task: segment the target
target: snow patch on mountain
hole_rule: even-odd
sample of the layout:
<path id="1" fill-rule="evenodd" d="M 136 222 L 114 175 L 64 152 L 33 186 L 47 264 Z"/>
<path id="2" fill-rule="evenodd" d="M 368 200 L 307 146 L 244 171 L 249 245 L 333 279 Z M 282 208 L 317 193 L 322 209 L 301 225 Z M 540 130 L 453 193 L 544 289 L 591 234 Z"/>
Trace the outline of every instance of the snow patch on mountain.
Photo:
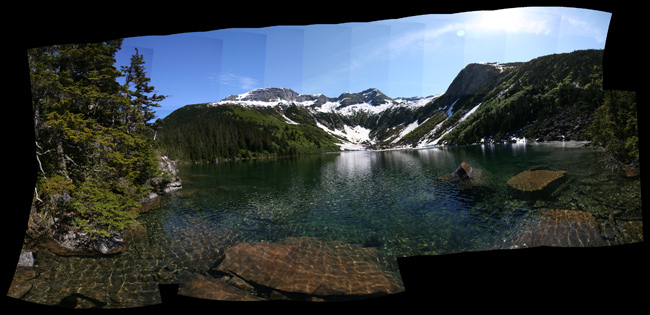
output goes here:
<path id="1" fill-rule="evenodd" d="M 452 115 L 454 106 L 458 101 L 459 100 L 461 99 L 459 98 L 457 98 L 449 107 L 447 110 L 447 113 L 446 113 L 448 117 Z"/>
<path id="2" fill-rule="evenodd" d="M 448 118 L 442 121 L 438 124 L 420 140 L 416 147 L 420 148 L 429 147 L 433 146 L 438 145 L 441 139 L 455 128 L 461 122 L 465 120 L 469 117 L 479 108 L 482 103 L 479 103 L 467 112 L 459 119 L 457 123 L 449 127 L 438 137 L 432 140 L 432 138 L 434 135 L 442 126 L 449 117 L 451 115 L 448 115 Z M 450 107 L 450 111 L 455 103 L 455 102 Z"/>
<path id="3" fill-rule="evenodd" d="M 353 127 L 345 125 L 343 130 L 336 129 L 332 130 L 318 122 L 317 121 L 317 126 L 332 135 L 343 141 L 343 142 L 338 144 L 342 150 L 365 150 L 366 148 L 364 144 L 371 144 L 375 142 L 371 140 L 370 135 L 371 130 L 360 126 Z"/>
<path id="4" fill-rule="evenodd" d="M 380 105 L 372 105 L 368 103 L 362 103 L 346 106 L 342 108 L 337 110 L 338 113 L 343 115 L 347 115 L 347 116 L 355 114 L 357 112 L 367 112 L 373 114 L 379 114 L 394 106 L 392 102 L 387 102 Z"/>
<path id="5" fill-rule="evenodd" d="M 416 120 L 404 128 L 400 133 L 400 134 L 390 143 L 395 144 L 402 139 L 402 138 L 415 129 L 420 125 L 417 120 Z M 427 121 L 430 118 L 427 118 L 423 123 Z"/>
<path id="6" fill-rule="evenodd" d="M 514 68 L 520 65 L 521 64 L 516 62 L 512 63 L 508 63 L 490 62 L 477 62 L 477 64 L 488 65 L 492 66 L 496 68 L 501 72 L 502 72 L 506 69 L 510 68 Z"/>
<path id="7" fill-rule="evenodd" d="M 474 107 L 460 118 L 459 122 L 461 122 L 468 118 L 468 117 L 476 111 L 481 104 L 480 102 L 479 104 Z"/>
<path id="8" fill-rule="evenodd" d="M 294 125 L 298 125 L 299 123 L 296 122 L 287 117 L 282 113 L 280 111 L 280 115 L 285 119 L 286 123 Z"/>

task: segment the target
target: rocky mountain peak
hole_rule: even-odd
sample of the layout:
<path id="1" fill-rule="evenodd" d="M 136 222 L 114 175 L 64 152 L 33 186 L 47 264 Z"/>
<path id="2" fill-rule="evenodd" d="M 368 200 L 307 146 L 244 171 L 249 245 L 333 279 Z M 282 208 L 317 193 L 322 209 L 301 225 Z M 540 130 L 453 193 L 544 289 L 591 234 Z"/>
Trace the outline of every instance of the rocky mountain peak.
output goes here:
<path id="1" fill-rule="evenodd" d="M 365 90 L 361 92 L 355 93 L 346 92 L 341 94 L 337 99 L 338 102 L 340 102 L 341 106 L 344 106 L 356 104 L 366 103 L 370 104 L 374 106 L 381 105 L 393 99 L 387 96 L 376 88 L 371 88 Z"/>
<path id="2" fill-rule="evenodd" d="M 223 101 L 264 101 L 268 102 L 277 101 L 294 101 L 298 98 L 299 94 L 291 89 L 285 88 L 262 88 L 247 92 L 247 93 L 235 95 L 231 95 L 223 99 Z"/>

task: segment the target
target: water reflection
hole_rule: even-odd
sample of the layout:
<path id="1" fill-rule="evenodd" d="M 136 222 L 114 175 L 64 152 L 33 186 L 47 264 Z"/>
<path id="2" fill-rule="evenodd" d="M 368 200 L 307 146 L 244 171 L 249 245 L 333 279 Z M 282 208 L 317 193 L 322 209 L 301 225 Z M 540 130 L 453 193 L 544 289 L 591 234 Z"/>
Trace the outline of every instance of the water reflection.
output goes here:
<path id="1" fill-rule="evenodd" d="M 99 259 L 66 258 L 43 254 L 39 256 L 41 268 L 39 282 L 25 299 L 54 305 L 70 295 L 79 294 L 101 301 L 110 300 L 108 306 L 144 305 L 161 301 L 155 288 L 157 283 L 173 282 L 183 270 L 206 272 L 223 254 L 224 247 L 235 242 L 273 242 L 289 236 L 306 236 L 328 241 L 338 241 L 375 248 L 388 258 L 502 248 L 505 241 L 531 222 L 538 224 L 535 214 L 547 209 L 562 209 L 585 212 L 593 216 L 607 244 L 643 239 L 626 232 L 639 229 L 641 218 L 640 182 L 638 178 L 626 178 L 604 170 L 594 154 L 579 143 L 555 143 L 523 144 L 518 143 L 375 152 L 348 152 L 309 156 L 293 159 L 181 166 L 184 189 L 161 199 L 160 208 L 140 217 L 146 236 L 121 255 Z M 505 183 L 509 178 L 523 171 L 537 168 L 567 170 L 567 183 L 559 189 L 558 197 L 553 201 L 521 200 L 509 196 Z M 443 175 L 453 172 L 462 161 L 481 171 L 481 180 L 465 183 L 445 180 Z M 393 259 L 391 268 L 397 268 Z"/>

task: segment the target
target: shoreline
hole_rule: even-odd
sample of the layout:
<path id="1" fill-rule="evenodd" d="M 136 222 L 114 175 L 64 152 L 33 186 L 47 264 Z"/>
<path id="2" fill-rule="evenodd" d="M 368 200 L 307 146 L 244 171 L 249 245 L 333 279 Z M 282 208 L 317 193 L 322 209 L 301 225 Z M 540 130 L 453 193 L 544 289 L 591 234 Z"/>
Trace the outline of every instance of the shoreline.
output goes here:
<path id="1" fill-rule="evenodd" d="M 581 147 L 588 147 L 591 141 L 585 140 L 564 140 L 542 141 L 536 141 L 518 140 L 516 141 L 501 141 L 497 142 L 483 143 L 440 145 L 436 145 L 420 147 L 398 147 L 378 149 L 368 148 L 353 150 L 327 151 L 323 152 L 303 154 L 291 156 L 264 156 L 240 158 L 215 158 L 216 162 L 210 161 L 194 161 L 172 160 L 174 163 L 182 165 L 201 164 L 216 164 L 224 162 L 234 162 L 244 161 L 267 160 L 293 158 L 297 158 L 304 156 L 327 154 L 333 154 L 357 152 L 377 152 L 388 151 L 411 150 L 441 149 L 445 149 L 453 147 L 487 146 L 502 145 L 506 144 L 527 145 L 550 144 L 580 144 Z"/>

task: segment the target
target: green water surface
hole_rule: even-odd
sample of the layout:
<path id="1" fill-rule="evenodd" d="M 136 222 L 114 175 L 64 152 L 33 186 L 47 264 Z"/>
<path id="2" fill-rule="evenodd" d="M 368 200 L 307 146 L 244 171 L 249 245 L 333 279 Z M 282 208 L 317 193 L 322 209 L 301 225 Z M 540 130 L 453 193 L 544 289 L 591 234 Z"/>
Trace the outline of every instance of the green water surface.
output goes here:
<path id="1" fill-rule="evenodd" d="M 138 306 L 161 302 L 155 286 L 159 283 L 173 283 L 180 271 L 205 272 L 214 265 L 214 252 L 224 238 L 236 237 L 238 241 L 257 242 L 272 242 L 288 236 L 306 236 L 339 241 L 377 248 L 387 259 L 388 268 L 397 269 L 394 257 L 498 249 L 526 216 L 538 209 L 561 209 L 585 211 L 593 214 L 600 226 L 605 244 L 616 245 L 622 242 L 606 230 L 612 213 L 629 220 L 641 220 L 641 194 L 639 177 L 626 177 L 601 163 L 597 154 L 580 142 L 557 142 L 553 143 L 516 143 L 410 150 L 345 152 L 276 159 L 229 162 L 214 164 L 178 165 L 183 184 L 182 190 L 162 197 L 158 208 L 140 216 L 139 221 L 148 230 L 146 239 L 130 245 L 126 252 L 108 257 L 61 257 L 43 252 L 38 255 L 41 285 L 35 287 L 23 299 L 40 303 L 55 304 L 76 293 L 107 303 L 105 307 Z M 508 194 L 506 182 L 521 171 L 542 169 L 566 171 L 566 180 L 548 200 L 519 200 Z M 439 178 L 454 171 L 463 161 L 481 173 L 481 180 L 471 185 L 462 185 Z"/>

